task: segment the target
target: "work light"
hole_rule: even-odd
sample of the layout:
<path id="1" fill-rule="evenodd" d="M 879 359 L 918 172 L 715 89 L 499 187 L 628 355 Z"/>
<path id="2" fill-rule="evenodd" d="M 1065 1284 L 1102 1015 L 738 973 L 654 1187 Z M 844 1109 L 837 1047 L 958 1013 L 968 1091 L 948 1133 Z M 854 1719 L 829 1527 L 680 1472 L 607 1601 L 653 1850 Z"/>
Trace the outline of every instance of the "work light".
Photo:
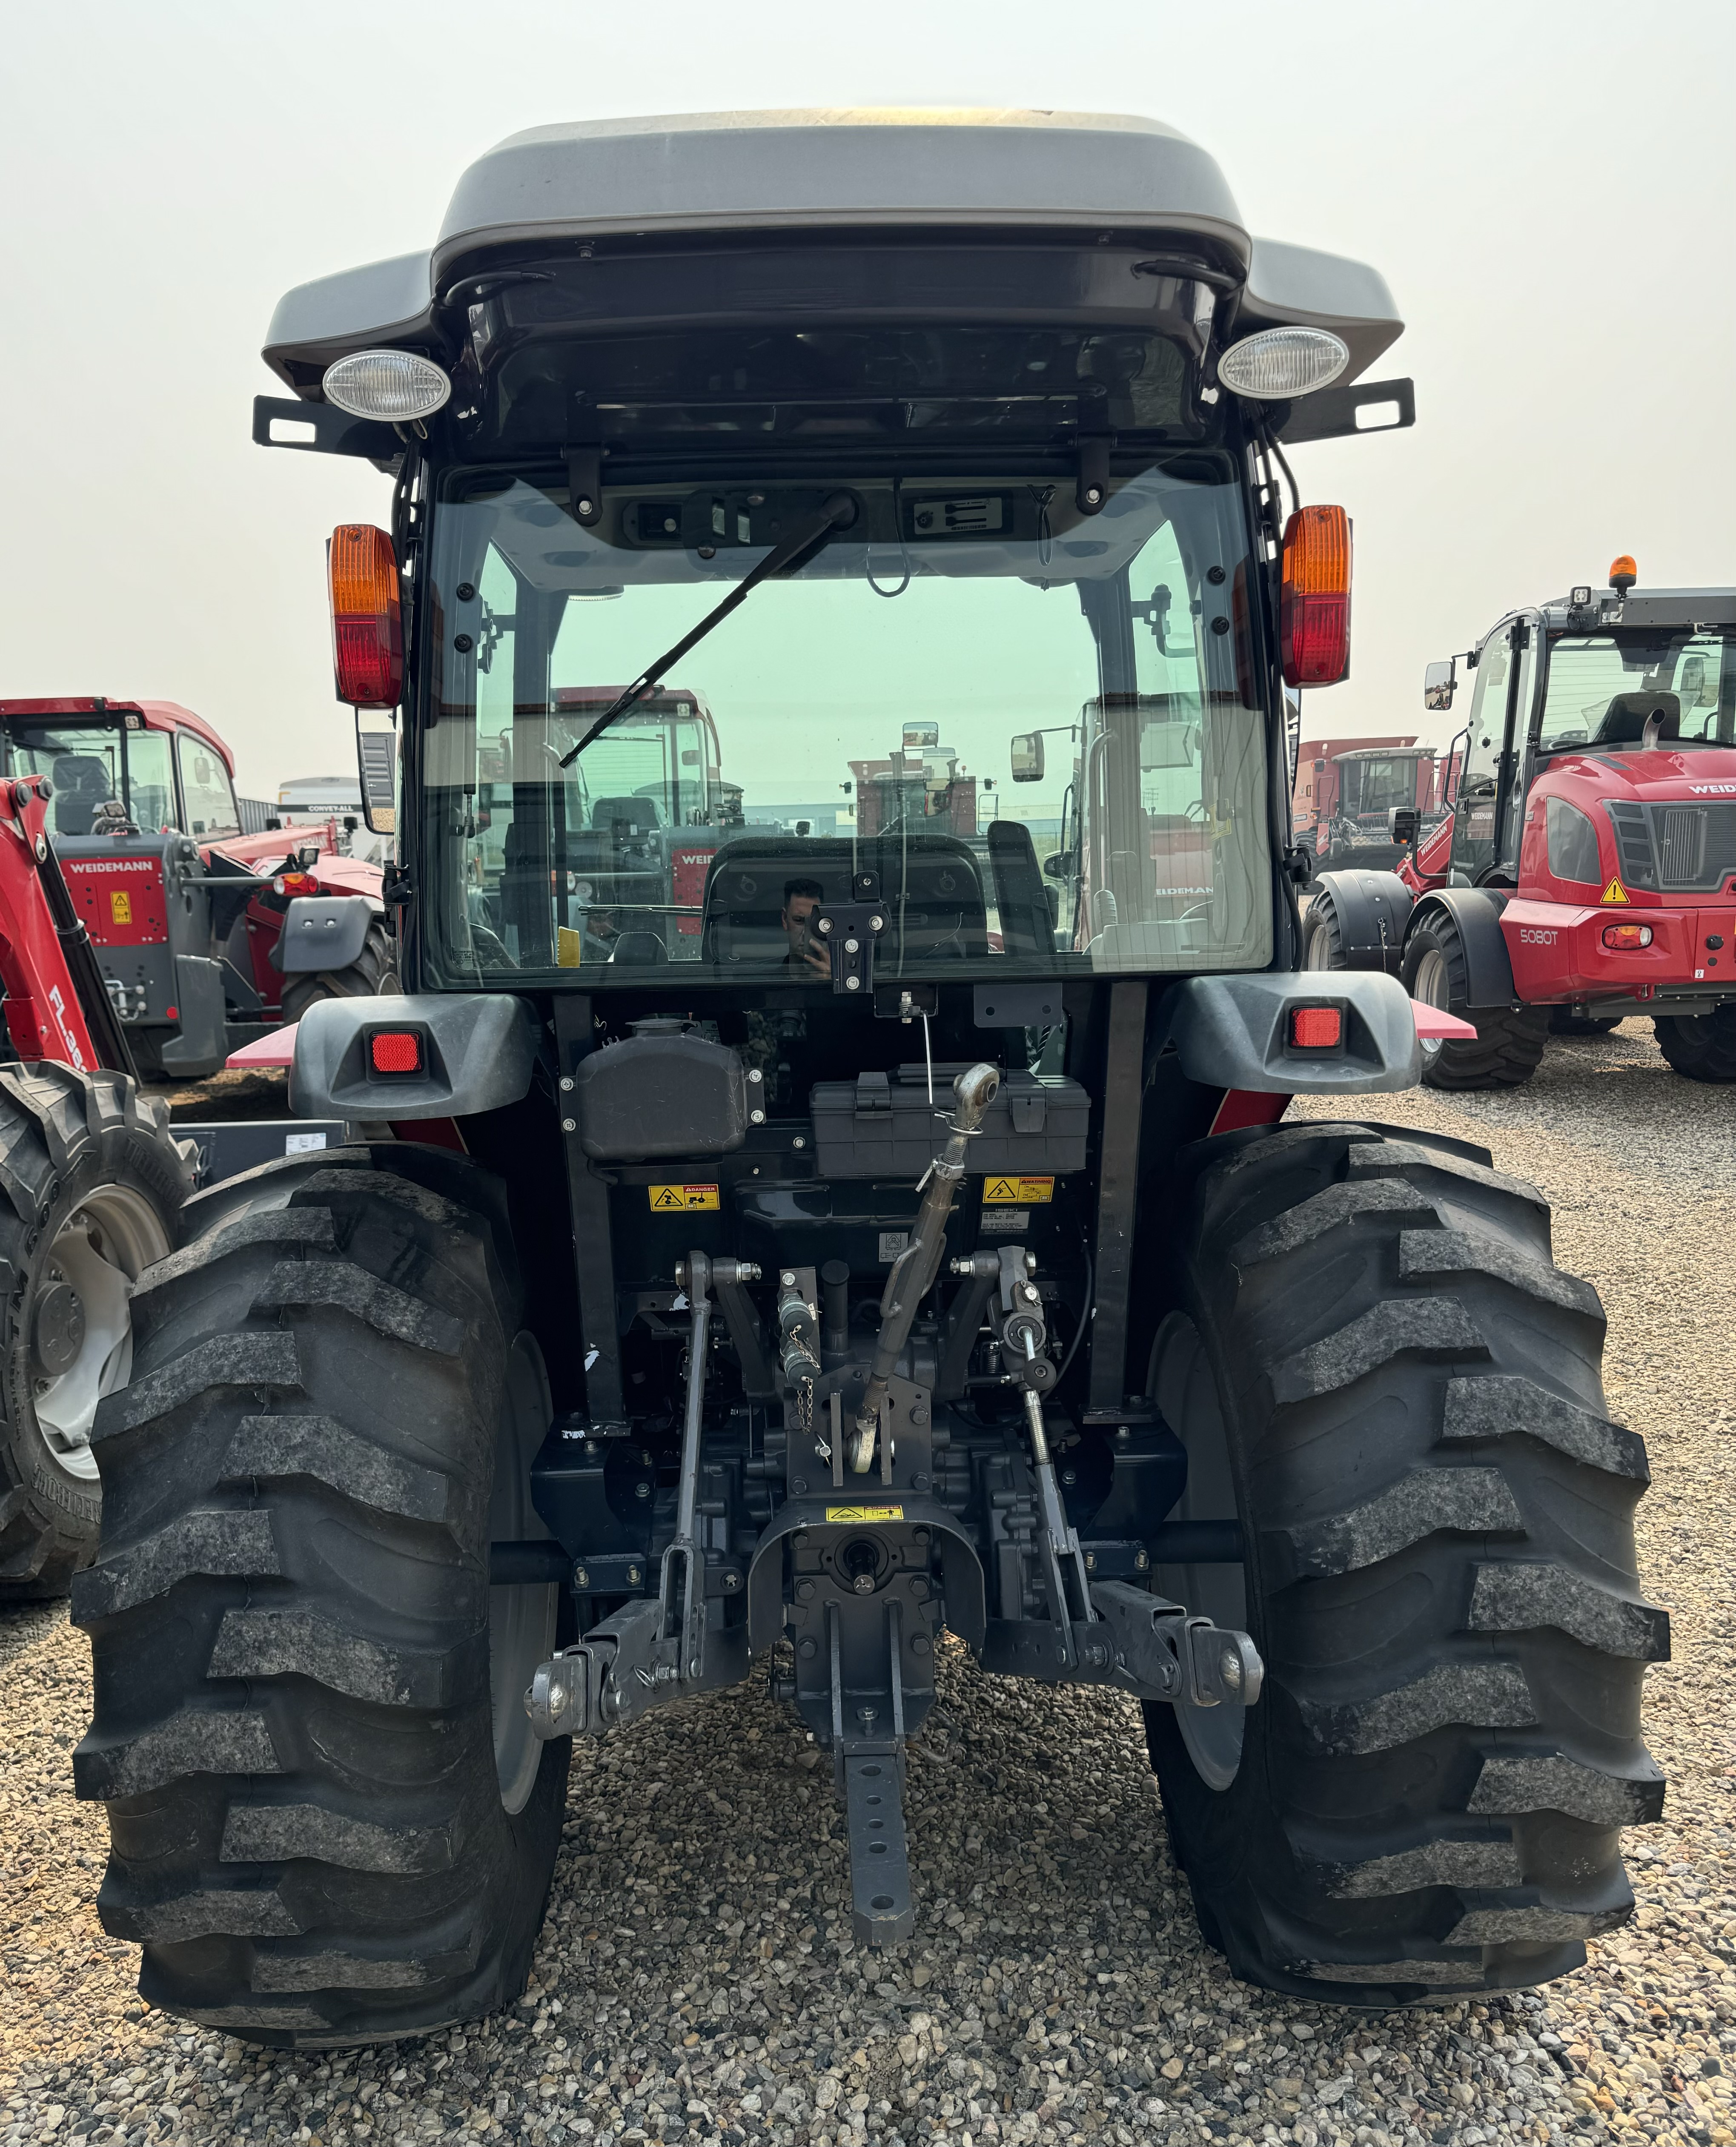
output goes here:
<path id="1" fill-rule="evenodd" d="M 1226 350 L 1218 362 L 1218 381 L 1239 397 L 1264 401 L 1287 401 L 1320 390 L 1338 378 L 1350 359 L 1348 347 L 1338 336 L 1322 328 L 1293 326 L 1264 330 L 1243 338 Z"/>
<path id="2" fill-rule="evenodd" d="M 335 362 L 324 373 L 322 386 L 326 400 L 353 416 L 406 423 L 430 416 L 445 404 L 451 393 L 451 381 L 442 368 L 419 354 L 404 350 L 385 348 L 353 353 Z"/>

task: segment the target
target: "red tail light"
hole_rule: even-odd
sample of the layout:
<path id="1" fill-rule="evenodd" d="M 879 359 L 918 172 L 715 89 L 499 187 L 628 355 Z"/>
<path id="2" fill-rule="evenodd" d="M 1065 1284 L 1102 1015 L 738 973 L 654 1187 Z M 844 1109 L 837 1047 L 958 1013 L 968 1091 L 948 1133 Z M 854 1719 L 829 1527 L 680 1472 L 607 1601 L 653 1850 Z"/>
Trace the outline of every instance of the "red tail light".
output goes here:
<path id="1" fill-rule="evenodd" d="M 1305 1007 L 1293 1009 L 1291 1015 L 1290 1039 L 1293 1048 L 1308 1050 L 1335 1049 L 1340 1046 L 1343 1032 L 1343 1010 L 1335 1007 Z"/>
<path id="2" fill-rule="evenodd" d="M 422 1039 L 418 1032 L 375 1031 L 369 1040 L 371 1062 L 374 1073 L 388 1075 L 408 1075 L 423 1070 Z"/>
<path id="3" fill-rule="evenodd" d="M 1352 561 L 1351 529 L 1346 510 L 1338 506 L 1309 506 L 1293 513 L 1287 526 L 1283 547 L 1280 638 L 1283 679 L 1291 686 L 1326 685 L 1343 680 L 1348 670 Z"/>
<path id="4" fill-rule="evenodd" d="M 398 578 L 391 539 L 384 531 L 369 525 L 339 525 L 328 543 L 328 576 L 337 698 L 358 708 L 395 708 L 402 695 L 403 658 Z"/>
<path id="5" fill-rule="evenodd" d="M 1623 923 L 1606 925 L 1601 933 L 1603 946 L 1612 950 L 1637 949 L 1650 946 L 1653 937 L 1652 928 L 1646 924 Z"/>

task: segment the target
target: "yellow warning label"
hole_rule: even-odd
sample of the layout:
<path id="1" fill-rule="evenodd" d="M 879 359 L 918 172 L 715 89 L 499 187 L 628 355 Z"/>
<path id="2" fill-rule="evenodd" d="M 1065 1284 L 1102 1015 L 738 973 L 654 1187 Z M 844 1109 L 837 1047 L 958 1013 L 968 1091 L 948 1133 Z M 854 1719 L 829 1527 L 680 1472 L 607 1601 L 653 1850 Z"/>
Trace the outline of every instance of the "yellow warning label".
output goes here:
<path id="1" fill-rule="evenodd" d="M 1053 1176 L 998 1176 L 986 1179 L 982 1197 L 985 1204 L 1028 1205 L 1052 1202 L 1054 1181 Z"/>
<path id="2" fill-rule="evenodd" d="M 1600 902 L 1603 904 L 1628 904 L 1630 898 L 1618 879 L 1612 879 L 1601 894 Z"/>
<path id="3" fill-rule="evenodd" d="M 656 1212 L 668 1212 L 718 1209 L 720 1206 L 719 1185 L 713 1184 L 653 1184 L 648 1188 L 650 1208 Z"/>
<path id="4" fill-rule="evenodd" d="M 904 1517 L 904 1509 L 901 1504 L 879 1505 L 849 1505 L 829 1506 L 825 1509 L 825 1519 L 829 1523 L 851 1524 L 902 1520 Z"/>
<path id="5" fill-rule="evenodd" d="M 109 897 L 112 920 L 116 925 L 130 925 L 133 920 L 131 893 L 126 890 L 116 889 L 111 891 Z"/>
<path id="6" fill-rule="evenodd" d="M 565 926 L 557 926 L 557 966 L 577 968 L 583 965 L 583 935 L 578 930 Z"/>

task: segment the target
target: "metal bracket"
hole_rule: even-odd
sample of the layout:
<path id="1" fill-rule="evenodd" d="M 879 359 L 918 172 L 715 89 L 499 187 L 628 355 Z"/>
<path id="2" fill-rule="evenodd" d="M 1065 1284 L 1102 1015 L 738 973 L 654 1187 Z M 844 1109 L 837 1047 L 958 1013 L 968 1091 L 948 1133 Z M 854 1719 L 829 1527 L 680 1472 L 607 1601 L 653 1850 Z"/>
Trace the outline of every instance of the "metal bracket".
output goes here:
<path id="1" fill-rule="evenodd" d="M 836 995 L 872 996 L 875 942 L 887 927 L 884 908 L 871 897 L 875 877 L 863 873 L 854 883 L 859 892 L 867 882 L 871 898 L 847 903 L 830 904 L 816 912 L 813 928 L 826 943 L 830 962 L 832 988 Z"/>
<path id="2" fill-rule="evenodd" d="M 567 457 L 571 512 L 574 519 L 584 527 L 593 527 L 602 516 L 602 470 L 603 450 L 598 445 L 568 448 Z"/>
<path id="3" fill-rule="evenodd" d="M 1104 1580 L 1092 1589 L 1092 1599 L 1108 1639 L 1118 1679 L 1144 1697 L 1167 1699 L 1181 1705 L 1205 1709 L 1226 1703 L 1250 1705 L 1258 1702 L 1263 1679 L 1263 1663 L 1249 1634 L 1239 1630 L 1217 1627 L 1213 1621 L 1127 1583 Z"/>

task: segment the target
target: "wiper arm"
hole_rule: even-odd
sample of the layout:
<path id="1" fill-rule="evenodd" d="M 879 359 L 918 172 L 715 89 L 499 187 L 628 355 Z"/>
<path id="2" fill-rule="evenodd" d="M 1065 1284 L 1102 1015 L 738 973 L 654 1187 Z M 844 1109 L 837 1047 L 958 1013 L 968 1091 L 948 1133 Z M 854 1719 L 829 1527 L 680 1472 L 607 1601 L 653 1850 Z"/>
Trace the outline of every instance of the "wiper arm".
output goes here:
<path id="1" fill-rule="evenodd" d="M 663 677 L 741 603 L 762 582 L 794 572 L 819 552 L 835 532 L 850 528 L 857 518 L 857 503 L 848 493 L 831 495 L 818 515 L 804 523 L 773 549 L 693 629 L 654 662 L 614 700 L 579 741 L 562 757 L 558 764 L 565 769 L 613 723 L 652 692 Z"/>

